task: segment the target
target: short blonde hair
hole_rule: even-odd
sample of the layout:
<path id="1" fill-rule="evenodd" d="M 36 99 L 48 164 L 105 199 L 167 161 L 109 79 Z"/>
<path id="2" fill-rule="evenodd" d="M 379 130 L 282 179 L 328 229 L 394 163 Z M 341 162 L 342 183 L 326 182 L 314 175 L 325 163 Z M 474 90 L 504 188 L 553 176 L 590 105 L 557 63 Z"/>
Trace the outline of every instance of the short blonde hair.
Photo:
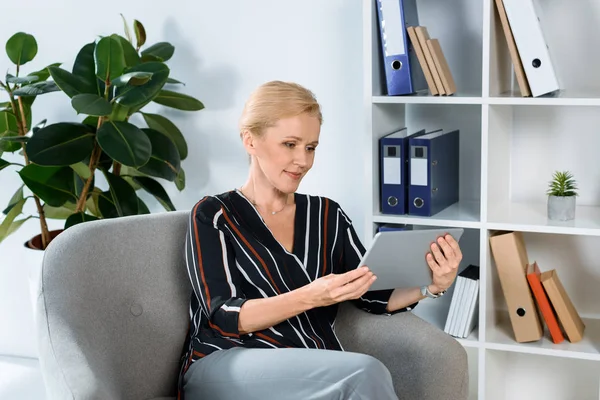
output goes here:
<path id="1" fill-rule="evenodd" d="M 256 136 L 261 136 L 266 128 L 274 126 L 278 120 L 306 113 L 317 118 L 322 125 L 323 119 L 320 106 L 312 92 L 299 84 L 291 82 L 286 82 L 275 80 L 263 84 L 256 89 L 250 96 L 245 105 L 239 123 L 240 137 L 246 129 Z"/>

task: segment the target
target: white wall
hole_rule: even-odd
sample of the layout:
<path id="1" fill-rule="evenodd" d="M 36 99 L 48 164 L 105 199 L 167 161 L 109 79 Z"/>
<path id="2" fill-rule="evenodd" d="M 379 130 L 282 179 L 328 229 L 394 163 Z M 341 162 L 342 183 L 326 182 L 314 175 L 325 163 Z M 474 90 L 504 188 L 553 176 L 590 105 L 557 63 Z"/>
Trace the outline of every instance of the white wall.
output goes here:
<path id="1" fill-rule="evenodd" d="M 181 163 L 187 174 L 187 188 L 180 194 L 171 183 L 166 188 L 178 209 L 189 209 L 203 195 L 229 190 L 242 184 L 247 175 L 247 159 L 237 134 L 237 121 L 247 96 L 259 84 L 272 79 L 293 80 L 314 90 L 323 107 L 324 123 L 314 168 L 302 184 L 299 191 L 329 196 L 338 201 L 354 221 L 359 235 L 363 232 L 364 197 L 361 144 L 363 132 L 362 83 L 362 21 L 360 0 L 309 0 L 297 1 L 263 0 L 211 1 L 205 0 L 173 0 L 166 2 L 106 0 L 99 7 L 80 0 L 25 0 L 3 4 L 2 14 L 8 16 L 0 26 L 0 72 L 12 67 L 3 50 L 6 40 L 16 31 L 25 31 L 35 35 L 39 46 L 38 56 L 25 72 L 36 70 L 54 62 L 61 62 L 70 69 L 77 51 L 86 43 L 94 40 L 97 34 L 124 33 L 120 12 L 131 22 L 135 17 L 145 25 L 149 43 L 168 41 L 176 45 L 175 55 L 169 63 L 174 77 L 187 83 L 183 90 L 204 102 L 206 109 L 197 113 L 187 114 L 181 111 L 162 109 L 182 130 L 188 142 L 190 157 Z M 33 339 L 31 318 L 26 314 L 28 307 L 27 284 L 19 249 L 24 241 L 40 231 L 37 220 L 32 220 L 0 245 L 0 331 L 0 348 L 0 353 L 28 354 Z M 48 117 L 48 123 L 78 119 L 64 94 L 56 93 L 37 100 L 34 109 L 34 122 Z M 3 209 L 20 182 L 14 170 L 0 172 L 0 205 Z M 164 211 L 155 201 L 146 200 L 152 212 Z M 53 221 L 51 227 L 60 228 L 63 222 Z"/>

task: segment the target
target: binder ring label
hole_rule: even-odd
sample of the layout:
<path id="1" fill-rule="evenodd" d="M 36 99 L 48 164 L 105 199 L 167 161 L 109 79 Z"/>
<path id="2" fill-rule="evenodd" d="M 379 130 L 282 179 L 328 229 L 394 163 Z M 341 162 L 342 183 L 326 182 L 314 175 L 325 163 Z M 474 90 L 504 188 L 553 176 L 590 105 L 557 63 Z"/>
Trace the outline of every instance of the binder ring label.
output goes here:
<path id="1" fill-rule="evenodd" d="M 394 70 L 400 70 L 402 67 L 402 62 L 399 60 L 396 60 L 392 61 L 391 65 Z"/>
<path id="2" fill-rule="evenodd" d="M 393 196 L 389 196 L 387 200 L 388 204 L 393 207 L 394 207 L 398 204 L 398 200 L 397 197 Z"/>

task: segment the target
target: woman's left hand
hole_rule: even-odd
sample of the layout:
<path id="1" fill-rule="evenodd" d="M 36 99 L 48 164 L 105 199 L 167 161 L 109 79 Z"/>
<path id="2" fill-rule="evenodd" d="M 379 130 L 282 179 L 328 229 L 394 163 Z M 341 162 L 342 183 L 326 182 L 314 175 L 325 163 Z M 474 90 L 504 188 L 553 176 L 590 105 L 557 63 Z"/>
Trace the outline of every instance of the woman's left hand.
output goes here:
<path id="1" fill-rule="evenodd" d="M 450 287 L 456 277 L 459 265 L 462 259 L 462 253 L 458 244 L 454 238 L 449 234 L 442 237 L 438 238 L 437 243 L 432 243 L 431 248 L 431 252 L 426 255 L 427 262 L 433 272 L 432 283 L 429 288 L 431 292 L 436 293 L 446 290 Z"/>

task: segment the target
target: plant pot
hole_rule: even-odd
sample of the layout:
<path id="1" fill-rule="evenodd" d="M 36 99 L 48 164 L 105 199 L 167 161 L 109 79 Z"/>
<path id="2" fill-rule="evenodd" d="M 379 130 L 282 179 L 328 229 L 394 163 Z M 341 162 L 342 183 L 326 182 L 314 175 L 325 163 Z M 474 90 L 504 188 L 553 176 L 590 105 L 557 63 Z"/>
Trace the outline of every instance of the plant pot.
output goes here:
<path id="1" fill-rule="evenodd" d="M 548 196 L 547 211 L 548 217 L 550 220 L 565 221 L 573 220 L 575 218 L 576 200 L 576 196 L 552 196 Z"/>
<path id="2" fill-rule="evenodd" d="M 25 248 L 24 255 L 24 264 L 27 265 L 28 271 L 29 294 L 31 299 L 32 309 L 35 322 L 35 317 L 37 313 L 37 302 L 40 292 L 40 281 L 44 252 L 42 249 L 42 245 L 41 234 L 38 234 L 23 244 Z M 50 231 L 51 241 L 62 232 L 64 229 Z"/>

